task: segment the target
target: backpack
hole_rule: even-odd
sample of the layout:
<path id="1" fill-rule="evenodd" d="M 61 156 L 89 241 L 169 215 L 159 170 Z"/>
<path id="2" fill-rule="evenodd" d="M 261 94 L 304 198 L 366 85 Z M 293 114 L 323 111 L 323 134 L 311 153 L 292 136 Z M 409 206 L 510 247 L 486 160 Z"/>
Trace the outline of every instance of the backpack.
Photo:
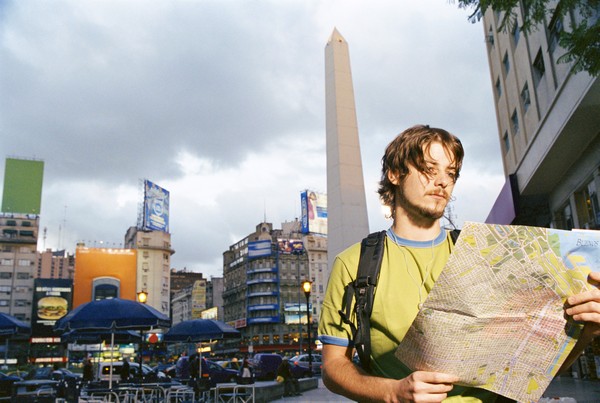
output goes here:
<path id="1" fill-rule="evenodd" d="M 374 296 L 384 251 L 386 231 L 381 231 L 370 234 L 362 240 L 357 274 L 355 280 L 346 285 L 342 303 L 342 309 L 338 311 L 344 323 L 349 325 L 351 329 L 354 345 L 357 351 L 361 366 L 365 371 L 370 372 L 371 367 L 370 358 L 371 352 L 370 319 L 373 307 Z M 456 229 L 449 232 L 454 244 L 461 231 Z M 353 313 L 356 318 L 356 326 L 351 320 Z M 355 299 L 354 312 L 351 310 L 353 298 Z"/>

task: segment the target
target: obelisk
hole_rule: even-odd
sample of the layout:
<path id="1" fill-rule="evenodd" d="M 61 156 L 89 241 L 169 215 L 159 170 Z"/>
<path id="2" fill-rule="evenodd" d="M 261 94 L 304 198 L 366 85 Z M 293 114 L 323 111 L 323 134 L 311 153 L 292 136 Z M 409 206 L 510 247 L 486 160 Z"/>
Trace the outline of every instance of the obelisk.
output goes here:
<path id="1" fill-rule="evenodd" d="M 330 270 L 337 254 L 349 246 L 359 241 L 369 233 L 368 219 L 359 140 L 348 44 L 335 28 L 325 48 L 326 115 L 327 182 L 328 240 L 328 261 Z"/>

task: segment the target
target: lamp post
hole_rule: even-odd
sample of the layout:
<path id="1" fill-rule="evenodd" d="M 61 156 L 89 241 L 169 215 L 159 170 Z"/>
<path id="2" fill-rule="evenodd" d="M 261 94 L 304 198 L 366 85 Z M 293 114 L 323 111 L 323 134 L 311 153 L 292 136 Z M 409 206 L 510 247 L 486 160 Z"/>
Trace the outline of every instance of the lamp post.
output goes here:
<path id="1" fill-rule="evenodd" d="M 312 282 L 306 279 L 302 284 L 302 288 L 306 297 L 306 302 L 307 324 L 307 331 L 308 339 L 307 337 L 308 345 L 308 368 L 310 376 L 312 376 L 312 358 L 311 335 L 311 331 L 310 310 L 309 303 L 312 286 Z"/>
<path id="2" fill-rule="evenodd" d="M 141 337 L 139 347 L 139 369 L 140 383 L 143 383 L 142 357 L 143 345 L 144 334 L 143 330 L 139 332 Z M 148 296 L 148 292 L 145 290 L 143 290 L 139 292 L 138 291 L 137 296 L 138 302 L 145 304 L 147 301 Z"/>

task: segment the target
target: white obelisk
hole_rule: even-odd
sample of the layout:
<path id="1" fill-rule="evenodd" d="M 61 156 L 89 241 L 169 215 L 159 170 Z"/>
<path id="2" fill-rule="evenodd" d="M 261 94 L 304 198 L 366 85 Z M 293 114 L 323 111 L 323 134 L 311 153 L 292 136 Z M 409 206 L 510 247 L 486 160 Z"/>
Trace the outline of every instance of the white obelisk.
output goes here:
<path id="1" fill-rule="evenodd" d="M 353 87 L 349 55 L 348 44 L 335 28 L 325 48 L 326 114 L 327 181 L 328 219 L 328 261 L 330 270 L 337 254 L 368 235 L 369 231 L 365 192 Z"/>

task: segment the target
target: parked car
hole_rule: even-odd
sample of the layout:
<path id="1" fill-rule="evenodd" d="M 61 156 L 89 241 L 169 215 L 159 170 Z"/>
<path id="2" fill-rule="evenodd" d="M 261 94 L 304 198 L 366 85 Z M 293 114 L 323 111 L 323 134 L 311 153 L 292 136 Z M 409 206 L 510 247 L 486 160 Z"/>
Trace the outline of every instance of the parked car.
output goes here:
<path id="1" fill-rule="evenodd" d="M 224 361 L 216 361 L 216 363 L 220 365 L 224 368 L 232 370 L 239 371 L 242 365 L 242 361 L 237 361 L 228 360 Z"/>
<path id="2" fill-rule="evenodd" d="M 145 382 L 169 382 L 170 378 L 161 371 L 155 370 L 146 364 L 142 364 L 142 371 Z M 98 377 L 100 381 L 109 381 L 111 372 L 111 362 L 99 362 Z M 130 378 L 132 381 L 139 380 L 140 375 L 139 366 L 140 364 L 136 362 L 129 362 L 129 366 Z M 120 381 L 120 374 L 123 362 L 122 361 L 112 362 L 112 381 L 116 382 Z"/>
<path id="3" fill-rule="evenodd" d="M 0 397 L 10 397 L 14 382 L 22 381 L 21 377 L 13 375 L 10 375 L 0 372 Z"/>
<path id="4" fill-rule="evenodd" d="M 231 383 L 236 382 L 238 375 L 238 371 L 236 370 L 224 368 L 220 365 L 215 362 L 203 359 L 203 364 L 202 369 L 203 373 L 208 372 L 210 379 L 211 387 L 215 386 L 219 383 Z"/>
<path id="5" fill-rule="evenodd" d="M 80 374 L 73 373 L 73 372 L 65 368 L 61 368 L 55 369 L 49 366 L 43 367 L 37 367 L 32 369 L 23 379 L 26 380 L 54 380 L 56 381 L 77 380 L 81 378 Z"/>
<path id="6" fill-rule="evenodd" d="M 292 374 L 297 377 L 306 377 L 311 376 L 311 372 L 309 370 L 309 354 L 301 354 L 290 359 L 290 364 L 292 368 Z M 312 357 L 311 364 L 312 375 L 317 375 L 321 374 L 322 364 L 322 356 L 319 354 L 311 354 Z"/>
<path id="7" fill-rule="evenodd" d="M 203 357 L 202 362 L 202 379 L 206 382 L 210 383 L 210 387 L 215 387 L 219 383 L 232 383 L 237 381 L 238 371 L 232 369 L 224 368 L 216 362 L 204 359 Z M 173 365 L 165 371 L 170 376 L 175 377 L 175 365 Z"/>
<path id="8" fill-rule="evenodd" d="M 277 370 L 282 361 L 282 357 L 280 355 L 276 354 L 259 353 L 254 356 L 251 362 L 252 366 L 254 370 L 254 375 L 255 379 L 260 380 L 273 380 L 276 378 Z"/>

